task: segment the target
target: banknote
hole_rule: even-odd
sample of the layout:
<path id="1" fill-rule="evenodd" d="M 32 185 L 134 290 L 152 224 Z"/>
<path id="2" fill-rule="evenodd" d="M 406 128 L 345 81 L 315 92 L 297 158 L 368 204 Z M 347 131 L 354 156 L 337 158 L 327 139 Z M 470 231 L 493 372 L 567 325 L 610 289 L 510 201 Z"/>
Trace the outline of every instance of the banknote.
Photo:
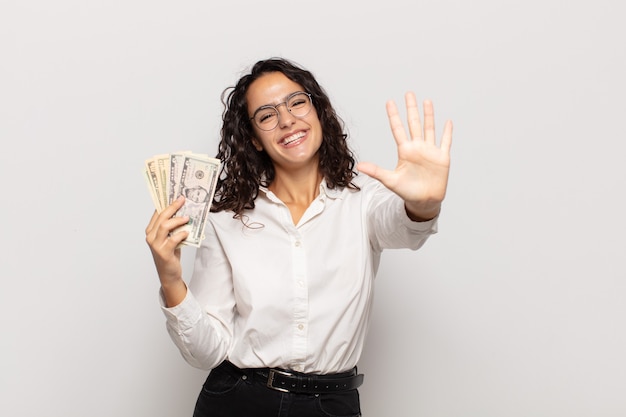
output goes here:
<path id="1" fill-rule="evenodd" d="M 190 152 L 179 152 L 171 155 L 170 160 L 168 190 L 168 204 L 171 204 L 180 194 L 180 177 L 182 170 L 184 154 L 190 154 Z"/>
<path id="2" fill-rule="evenodd" d="M 161 205 L 162 209 L 166 208 L 169 204 L 168 199 L 168 183 L 169 175 L 170 155 L 165 154 L 163 155 L 159 155 L 154 158 L 156 160 L 157 168 L 158 180 L 162 191 L 160 196 L 161 200 Z"/>
<path id="3" fill-rule="evenodd" d="M 147 168 L 144 171 L 144 175 L 148 188 L 150 192 L 153 203 L 158 212 L 160 212 L 161 211 L 160 206 L 160 201 L 157 195 L 156 196 L 156 192 L 154 184 L 154 179 Z M 147 165 L 147 160 L 146 163 Z"/>
<path id="4" fill-rule="evenodd" d="M 153 200 L 156 208 L 159 213 L 166 207 L 163 207 L 163 200 L 162 195 L 164 191 L 161 184 L 160 180 L 160 176 L 158 172 L 158 164 L 156 158 L 152 158 L 145 161 L 146 169 L 146 174 L 148 178 L 151 188 L 150 188 Z"/>
<path id="5" fill-rule="evenodd" d="M 152 199 L 158 212 L 163 210 L 181 195 L 185 195 L 185 204 L 175 213 L 176 217 L 189 216 L 189 222 L 183 226 L 173 231 L 173 233 L 183 230 L 189 232 L 187 238 L 181 244 L 198 247 L 204 238 L 204 230 L 209 213 L 221 167 L 220 160 L 207 155 L 185 151 L 168 154 L 157 155 L 145 161 L 144 176 L 149 187 Z"/>

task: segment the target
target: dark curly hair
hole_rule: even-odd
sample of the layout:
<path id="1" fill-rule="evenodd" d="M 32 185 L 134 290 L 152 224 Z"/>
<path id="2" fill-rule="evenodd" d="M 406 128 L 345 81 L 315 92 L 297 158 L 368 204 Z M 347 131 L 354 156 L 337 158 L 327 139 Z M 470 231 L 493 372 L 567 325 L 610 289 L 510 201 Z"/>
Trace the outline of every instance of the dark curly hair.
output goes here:
<path id="1" fill-rule="evenodd" d="M 241 77 L 235 86 L 226 88 L 221 95 L 224 110 L 222 116 L 221 140 L 219 144 L 217 157 L 222 161 L 222 169 L 218 180 L 211 210 L 215 212 L 230 210 L 234 212 L 234 218 L 242 218 L 244 210 L 254 209 L 260 186 L 268 187 L 274 179 L 275 173 L 273 163 L 265 151 L 257 151 L 251 139 L 255 136 L 252 124 L 248 114 L 246 94 L 250 85 L 264 74 L 275 72 L 279 72 L 300 85 L 310 94 L 321 124 L 323 136 L 319 151 L 319 160 L 320 170 L 329 188 L 342 187 L 359 188 L 351 182 L 355 175 L 355 158 L 347 143 L 347 135 L 344 131 L 344 124 L 334 110 L 326 93 L 310 72 L 283 58 L 272 58 L 256 62 L 248 75 Z"/>

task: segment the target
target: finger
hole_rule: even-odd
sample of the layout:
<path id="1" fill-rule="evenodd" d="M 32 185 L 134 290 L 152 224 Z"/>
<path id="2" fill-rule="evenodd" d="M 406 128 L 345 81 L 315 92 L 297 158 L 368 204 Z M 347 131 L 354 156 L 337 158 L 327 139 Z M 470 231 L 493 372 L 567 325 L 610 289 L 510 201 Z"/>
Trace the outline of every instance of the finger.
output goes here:
<path id="1" fill-rule="evenodd" d="M 186 222 L 184 218 L 178 217 L 173 217 L 176 213 L 183 205 L 185 201 L 185 197 L 181 195 L 175 200 L 158 215 L 152 228 L 154 238 L 159 238 L 162 240 L 166 239 L 171 231 L 175 228 L 180 226 Z"/>
<path id="2" fill-rule="evenodd" d="M 387 115 L 388 113 L 389 122 L 392 132 L 394 138 L 397 145 L 400 145 L 408 140 L 406 134 L 404 127 L 397 108 L 395 102 L 389 100 L 386 105 Z"/>
<path id="3" fill-rule="evenodd" d="M 189 231 L 187 230 L 180 230 L 176 231 L 173 231 L 168 237 L 168 245 L 173 246 L 175 251 L 176 253 L 176 251 L 180 252 L 180 248 L 181 244 L 189 235 Z"/>
<path id="4" fill-rule="evenodd" d="M 378 169 L 380 169 L 378 166 L 372 163 L 368 162 L 360 162 L 356 164 L 356 169 L 360 172 L 372 177 L 375 177 L 375 174 Z"/>
<path id="5" fill-rule="evenodd" d="M 434 117 L 434 110 L 432 102 L 429 100 L 424 100 L 424 138 L 425 142 L 434 145 L 436 142 L 435 128 Z"/>
<path id="6" fill-rule="evenodd" d="M 170 239 L 174 236 L 182 233 L 182 229 L 178 230 L 177 229 L 181 228 L 189 222 L 189 216 L 183 216 L 181 217 L 173 217 L 161 223 L 158 228 L 156 234 L 156 238 L 160 241 L 164 241 Z"/>
<path id="7" fill-rule="evenodd" d="M 156 210 L 155 210 L 145 230 L 145 234 L 148 235 L 154 227 L 158 218 L 159 214 Z"/>
<path id="8" fill-rule="evenodd" d="M 183 206 L 185 201 L 185 196 L 181 195 L 176 199 L 167 207 L 160 213 L 160 216 L 165 219 L 166 218 L 170 218 Z"/>
<path id="9" fill-rule="evenodd" d="M 405 94 L 405 99 L 407 111 L 407 117 L 411 140 L 422 139 L 422 129 L 419 111 L 416 99 L 414 93 L 410 92 Z"/>
<path id="10" fill-rule="evenodd" d="M 183 227 L 185 223 L 184 222 L 171 229 L 163 225 L 159 225 L 159 230 L 154 234 L 154 238 L 151 240 L 147 238 L 151 250 L 159 271 L 161 271 L 171 267 L 172 255 L 179 260 L 180 258 L 180 247 L 182 246 L 182 242 L 189 236 L 189 231 Z M 184 218 L 175 218 L 174 220 L 180 220 Z M 170 267 L 166 266 L 170 263 Z"/>
<path id="11" fill-rule="evenodd" d="M 448 120 L 445 125 L 441 143 L 441 149 L 448 153 L 450 152 L 452 141 L 453 126 L 452 121 Z"/>
<path id="12" fill-rule="evenodd" d="M 371 177 L 376 179 L 385 185 L 387 185 L 388 182 L 392 173 L 392 172 L 384 169 L 372 163 L 368 162 L 359 162 L 356 167 L 360 172 L 365 174 Z"/>

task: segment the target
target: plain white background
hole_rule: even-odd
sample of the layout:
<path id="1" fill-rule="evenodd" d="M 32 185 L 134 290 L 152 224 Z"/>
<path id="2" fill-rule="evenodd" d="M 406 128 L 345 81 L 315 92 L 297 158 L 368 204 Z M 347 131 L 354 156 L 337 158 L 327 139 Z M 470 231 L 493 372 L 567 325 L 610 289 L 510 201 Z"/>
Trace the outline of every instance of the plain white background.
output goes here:
<path id="1" fill-rule="evenodd" d="M 493 417 L 626 416 L 626 281 L 624 136 L 626 53 L 622 1 L 507 0 L 319 1 L 120 1 L 26 0 L 0 3 L 0 167 L 2 180 L 0 326 L 0 416 L 189 416 L 205 374 L 186 365 L 168 338 L 157 302 L 158 283 L 143 233 L 153 208 L 141 171 L 144 159 L 155 154 L 184 149 L 215 154 L 220 123 L 220 93 L 257 60 L 280 54 L 309 68 L 326 89 L 349 130 L 352 145 L 360 158 L 393 168 L 396 150 L 383 107 L 388 98 L 402 103 L 405 90 L 434 101 L 439 130 L 446 118 L 454 121 L 453 167 L 439 232 L 419 251 L 385 252 L 378 278 L 374 319 L 360 367 L 367 379 L 361 390 L 364 416 Z M 185 250 L 184 263 L 189 274 L 194 250 Z"/>

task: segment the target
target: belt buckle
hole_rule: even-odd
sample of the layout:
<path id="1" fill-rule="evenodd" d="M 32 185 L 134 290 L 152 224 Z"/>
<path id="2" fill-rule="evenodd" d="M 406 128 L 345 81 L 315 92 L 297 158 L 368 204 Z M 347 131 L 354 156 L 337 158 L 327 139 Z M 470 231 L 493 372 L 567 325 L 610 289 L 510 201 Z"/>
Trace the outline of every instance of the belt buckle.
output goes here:
<path id="1" fill-rule="evenodd" d="M 294 375 L 292 373 L 280 370 L 275 369 L 271 369 L 270 368 L 266 386 L 271 389 L 282 392 L 291 392 L 287 389 L 283 388 L 274 386 L 273 384 L 276 373 L 277 374 L 289 377 Z"/>

